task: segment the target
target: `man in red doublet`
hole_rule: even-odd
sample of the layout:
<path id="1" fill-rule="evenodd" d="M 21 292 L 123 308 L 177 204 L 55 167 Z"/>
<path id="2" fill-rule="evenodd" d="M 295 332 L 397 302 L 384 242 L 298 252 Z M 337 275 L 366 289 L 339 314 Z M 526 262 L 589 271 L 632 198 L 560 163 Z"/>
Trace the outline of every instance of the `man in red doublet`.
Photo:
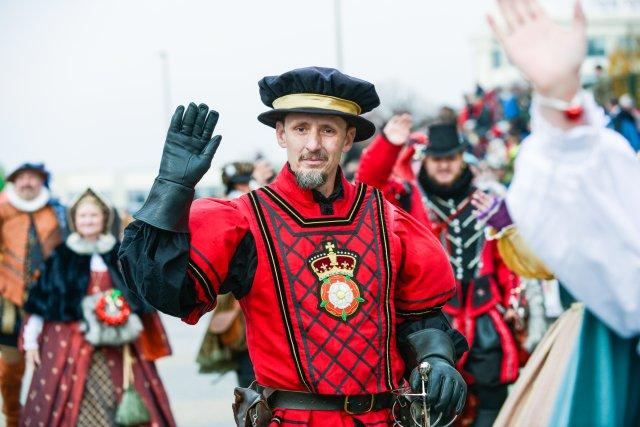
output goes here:
<path id="1" fill-rule="evenodd" d="M 136 220 L 126 230 L 120 257 L 128 286 L 157 308 L 192 324 L 215 306 L 217 295 L 230 292 L 239 300 L 246 318 L 248 345 L 258 384 L 253 388 L 264 395 L 271 411 L 265 425 L 379 426 L 392 424 L 393 391 L 408 383 L 416 391 L 421 384 L 417 368 L 422 361 L 431 365 L 428 404 L 449 419 L 463 410 L 467 387 L 453 365 L 467 349 L 466 340 L 449 325 L 440 308 L 455 294 L 455 281 L 445 253 L 430 231 L 406 213 L 387 202 L 376 188 L 348 183 L 338 166 L 341 154 L 349 150 L 353 143 L 370 137 L 375 131 L 373 124 L 359 115 L 380 104 L 373 85 L 330 68 L 302 68 L 260 80 L 260 94 L 265 105 L 274 108 L 259 116 L 260 121 L 275 128 L 279 145 L 287 150 L 288 161 L 272 184 L 233 200 L 202 199 L 192 202 L 195 185 L 209 167 L 221 137 L 211 138 L 218 115 L 203 105 L 178 108 L 173 118 L 165 145 L 160 171 L 145 205 L 135 216 Z"/>

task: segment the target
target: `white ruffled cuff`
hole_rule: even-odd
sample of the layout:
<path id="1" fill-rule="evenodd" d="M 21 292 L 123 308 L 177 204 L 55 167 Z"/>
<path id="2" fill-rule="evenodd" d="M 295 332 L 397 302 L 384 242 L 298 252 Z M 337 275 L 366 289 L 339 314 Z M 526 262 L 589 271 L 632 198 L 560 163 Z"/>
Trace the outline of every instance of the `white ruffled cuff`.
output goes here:
<path id="1" fill-rule="evenodd" d="M 589 127 L 604 128 L 607 124 L 607 119 L 603 109 L 597 105 L 591 92 L 581 91 L 578 96 L 581 100 L 584 111 L 582 124 L 566 131 L 553 125 L 547 121 L 541 113 L 540 96 L 534 93 L 530 110 L 531 116 L 531 125 L 532 133 L 536 133 L 540 132 L 557 136 L 566 133 L 571 134 L 573 130 L 584 126 Z"/>

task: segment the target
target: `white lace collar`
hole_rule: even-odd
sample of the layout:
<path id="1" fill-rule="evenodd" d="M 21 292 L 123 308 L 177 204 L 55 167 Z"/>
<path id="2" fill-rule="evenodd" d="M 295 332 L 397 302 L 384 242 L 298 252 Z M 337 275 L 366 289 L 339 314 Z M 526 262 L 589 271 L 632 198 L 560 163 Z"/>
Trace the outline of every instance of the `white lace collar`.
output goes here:
<path id="1" fill-rule="evenodd" d="M 101 234 L 96 242 L 92 242 L 88 241 L 83 238 L 76 232 L 69 234 L 66 240 L 66 245 L 72 250 L 78 254 L 92 254 L 96 253 L 103 254 L 108 252 L 116 245 L 116 240 L 114 236 L 110 234 Z"/>
<path id="2" fill-rule="evenodd" d="M 38 196 L 32 200 L 25 200 L 20 197 L 15 190 L 13 183 L 7 183 L 6 190 L 7 199 L 12 206 L 21 211 L 30 213 L 31 212 L 36 212 L 46 206 L 50 199 L 50 191 L 45 187 L 42 188 Z"/>

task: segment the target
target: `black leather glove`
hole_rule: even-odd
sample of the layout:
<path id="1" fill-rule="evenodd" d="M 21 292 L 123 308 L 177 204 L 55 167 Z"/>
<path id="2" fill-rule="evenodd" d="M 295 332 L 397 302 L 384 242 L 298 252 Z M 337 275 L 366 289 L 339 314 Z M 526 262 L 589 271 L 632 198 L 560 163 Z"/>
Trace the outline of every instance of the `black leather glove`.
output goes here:
<path id="1" fill-rule="evenodd" d="M 409 382 L 413 391 L 418 393 L 422 391 L 421 386 L 422 382 L 418 367 L 420 363 L 426 361 L 432 366 L 428 377 L 427 402 L 437 412 L 441 412 L 445 418 L 451 418 L 454 414 L 460 414 L 463 410 L 466 398 L 467 386 L 461 375 L 455 368 L 454 355 L 454 345 L 448 334 L 438 329 L 425 329 L 408 335 L 407 344 L 411 347 L 415 360 L 415 366 L 410 375 Z"/>
<path id="2" fill-rule="evenodd" d="M 185 113 L 183 106 L 179 106 L 173 115 L 164 146 L 159 172 L 144 206 L 133 216 L 137 219 L 161 229 L 177 232 L 188 232 L 188 221 L 189 209 L 195 192 L 194 187 L 210 167 L 214 155 L 221 141 L 221 135 L 211 137 L 220 114 L 213 110 L 209 111 L 208 105 L 190 103 Z"/>

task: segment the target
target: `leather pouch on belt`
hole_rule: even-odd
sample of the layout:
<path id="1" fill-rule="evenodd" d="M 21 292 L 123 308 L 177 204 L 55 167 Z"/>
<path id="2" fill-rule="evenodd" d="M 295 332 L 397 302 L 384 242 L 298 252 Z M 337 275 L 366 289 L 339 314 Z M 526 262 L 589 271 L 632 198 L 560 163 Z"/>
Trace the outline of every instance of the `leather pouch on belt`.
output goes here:
<path id="1" fill-rule="evenodd" d="M 260 393 L 250 388 L 235 387 L 234 394 L 235 401 L 232 405 L 235 422 L 238 427 L 267 427 L 272 418 L 272 412 L 268 405 L 266 398 Z"/>

